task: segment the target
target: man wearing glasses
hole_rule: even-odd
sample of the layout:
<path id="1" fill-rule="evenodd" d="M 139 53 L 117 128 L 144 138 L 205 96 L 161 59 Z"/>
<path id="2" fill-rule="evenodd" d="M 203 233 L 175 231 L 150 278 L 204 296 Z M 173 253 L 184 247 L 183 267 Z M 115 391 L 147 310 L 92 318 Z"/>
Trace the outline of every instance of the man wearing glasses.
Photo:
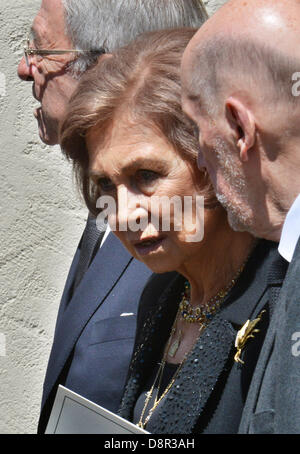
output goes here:
<path id="1" fill-rule="evenodd" d="M 63 118 L 65 107 L 79 80 L 72 71 L 72 62 L 82 55 L 90 54 L 94 58 L 105 51 L 101 48 L 97 51 L 73 49 L 72 40 L 66 35 L 67 31 L 65 26 L 63 4 L 60 0 L 43 1 L 39 12 L 33 22 L 24 50 L 24 55 L 18 67 L 18 75 L 23 80 L 33 81 L 33 97 L 42 104 L 35 111 L 35 116 L 38 122 L 40 138 L 45 144 L 54 145 L 58 143 L 58 135 L 59 121 Z"/>
<path id="2" fill-rule="evenodd" d="M 135 316 L 140 295 L 151 273 L 143 264 L 133 259 L 112 233 L 96 230 L 95 219 L 89 216 L 86 227 L 71 267 L 60 305 L 52 348 L 45 379 L 39 428 L 40 434 L 45 430 L 59 383 L 114 412 L 118 409 L 132 351 L 135 332 Z M 205 10 L 200 0 L 42 0 L 40 9 L 34 20 L 25 47 L 25 54 L 18 65 L 18 74 L 21 79 L 33 83 L 33 95 L 40 105 L 35 111 L 41 140 L 48 145 L 59 144 L 59 124 L 64 115 L 68 101 L 76 88 L 81 75 L 96 62 L 101 54 L 110 52 L 134 39 L 138 34 L 151 30 L 184 26 L 199 27 L 207 17 Z"/>

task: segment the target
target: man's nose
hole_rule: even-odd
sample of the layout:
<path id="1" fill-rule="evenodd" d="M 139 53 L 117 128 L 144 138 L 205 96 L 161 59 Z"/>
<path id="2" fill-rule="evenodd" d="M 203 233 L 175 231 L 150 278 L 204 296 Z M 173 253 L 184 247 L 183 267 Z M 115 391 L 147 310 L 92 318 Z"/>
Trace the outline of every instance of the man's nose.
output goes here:
<path id="1" fill-rule="evenodd" d="M 33 81 L 32 72 L 31 67 L 26 64 L 25 57 L 23 56 L 18 66 L 17 72 L 20 79 L 24 81 Z"/>

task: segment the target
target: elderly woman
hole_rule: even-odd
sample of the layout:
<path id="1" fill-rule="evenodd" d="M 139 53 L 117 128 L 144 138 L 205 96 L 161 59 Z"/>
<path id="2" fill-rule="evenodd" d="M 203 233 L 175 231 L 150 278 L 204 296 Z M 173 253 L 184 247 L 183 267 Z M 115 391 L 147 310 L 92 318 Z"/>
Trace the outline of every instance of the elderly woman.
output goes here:
<path id="1" fill-rule="evenodd" d="M 182 52 L 196 30 L 180 29 L 152 33 L 145 35 L 112 56 L 102 58 L 98 65 L 84 77 L 71 101 L 68 113 L 61 130 L 61 142 L 66 155 L 73 160 L 78 181 L 88 207 L 96 214 L 96 198 L 115 201 L 115 208 L 107 211 L 109 222 L 115 233 L 134 257 L 142 261 L 156 273 L 144 291 L 139 309 L 136 343 L 120 414 L 151 433 L 233 433 L 237 432 L 250 381 L 268 323 L 268 306 L 276 297 L 269 291 L 283 279 L 268 273 L 278 258 L 275 244 L 265 241 L 256 242 L 248 233 L 235 232 L 228 226 L 226 213 L 217 201 L 205 170 L 197 168 L 197 139 L 194 134 L 193 126 L 181 111 L 179 69 Z M 248 319 L 255 320 L 255 330 L 240 332 L 239 342 L 235 344 L 237 333 Z M 202 239 L 201 223 L 205 227 Z M 198 203 L 204 197 L 204 206 Z"/>

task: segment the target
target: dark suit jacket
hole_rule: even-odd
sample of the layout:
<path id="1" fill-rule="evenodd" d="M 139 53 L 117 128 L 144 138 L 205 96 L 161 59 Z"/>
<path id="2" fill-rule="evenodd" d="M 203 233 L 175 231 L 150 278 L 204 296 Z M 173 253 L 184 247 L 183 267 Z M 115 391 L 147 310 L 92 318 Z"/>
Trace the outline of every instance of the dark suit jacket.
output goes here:
<path id="1" fill-rule="evenodd" d="M 281 285 L 283 277 L 269 272 L 276 261 L 281 260 L 277 251 L 277 244 L 260 240 L 237 283 L 224 302 L 221 311 L 215 316 L 194 346 L 167 396 L 161 402 L 156 416 L 155 411 L 146 429 L 152 433 L 178 434 L 183 433 L 237 433 L 249 386 L 263 339 L 268 325 L 268 308 L 272 295 L 272 289 Z M 133 413 L 136 402 L 141 393 L 147 389 L 146 384 L 161 357 L 163 348 L 167 340 L 177 309 L 183 285 L 183 278 L 177 274 L 169 284 L 166 276 L 154 276 L 146 287 L 141 299 L 136 344 L 125 392 L 119 412 L 120 416 L 133 421 Z M 260 332 L 255 334 L 255 338 L 248 341 L 242 355 L 244 365 L 237 364 L 234 360 L 235 349 L 234 344 L 237 332 L 248 319 L 256 318 L 263 308 L 267 309 L 258 327 Z"/>
<path id="2" fill-rule="evenodd" d="M 73 261 L 62 298 L 58 314 L 54 338 L 44 384 L 41 413 L 39 422 L 38 433 L 44 433 L 47 424 L 59 383 L 115 413 L 119 406 L 131 356 L 135 337 L 137 308 L 141 293 L 147 281 L 152 274 L 149 269 L 130 255 L 113 233 L 110 233 L 104 244 L 98 252 L 80 284 L 70 299 L 80 252 L 78 248 Z M 125 313 L 134 315 L 120 316 Z"/>
<path id="3" fill-rule="evenodd" d="M 300 240 L 299 240 L 292 260 L 290 264 L 276 305 L 274 309 L 270 324 L 249 392 L 239 432 L 257 434 L 300 434 L 300 346 L 299 342 L 300 336 Z"/>

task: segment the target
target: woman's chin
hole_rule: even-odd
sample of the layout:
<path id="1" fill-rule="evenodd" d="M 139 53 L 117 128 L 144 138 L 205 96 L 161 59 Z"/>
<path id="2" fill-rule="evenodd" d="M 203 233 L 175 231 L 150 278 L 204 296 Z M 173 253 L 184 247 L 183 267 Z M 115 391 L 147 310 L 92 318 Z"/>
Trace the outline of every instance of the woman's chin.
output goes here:
<path id="1" fill-rule="evenodd" d="M 142 243 L 137 243 L 134 245 L 131 243 L 123 241 L 124 246 L 125 246 L 134 258 L 143 263 L 152 271 L 158 274 L 175 271 L 177 262 L 175 255 L 172 250 L 172 243 L 170 247 L 170 245 L 167 237 L 161 237 L 158 241 L 154 242 Z"/>
<path id="2" fill-rule="evenodd" d="M 155 273 L 159 274 L 163 274 L 163 273 L 175 271 L 175 265 L 174 261 L 170 260 L 170 257 L 162 257 L 162 253 L 159 257 L 151 257 L 146 258 L 136 257 L 137 259 L 141 261 L 149 268 Z"/>

